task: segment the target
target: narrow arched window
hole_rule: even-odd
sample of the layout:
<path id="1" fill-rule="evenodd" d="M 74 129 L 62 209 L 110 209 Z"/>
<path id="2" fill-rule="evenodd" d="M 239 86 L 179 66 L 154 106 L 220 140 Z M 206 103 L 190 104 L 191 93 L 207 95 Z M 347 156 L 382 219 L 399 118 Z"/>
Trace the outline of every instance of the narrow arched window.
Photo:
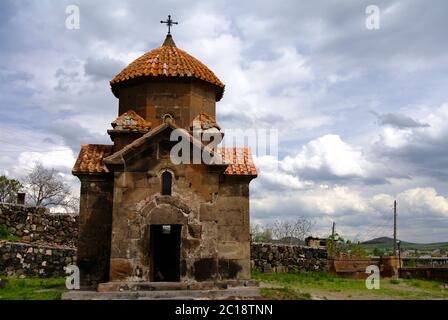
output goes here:
<path id="1" fill-rule="evenodd" d="M 172 185 L 172 174 L 168 171 L 164 171 L 162 174 L 162 195 L 171 195 Z"/>

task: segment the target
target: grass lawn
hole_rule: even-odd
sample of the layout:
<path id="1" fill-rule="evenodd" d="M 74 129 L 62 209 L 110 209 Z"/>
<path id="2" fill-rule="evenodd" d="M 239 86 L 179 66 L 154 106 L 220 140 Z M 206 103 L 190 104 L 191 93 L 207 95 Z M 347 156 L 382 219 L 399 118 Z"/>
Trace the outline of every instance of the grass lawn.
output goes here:
<path id="1" fill-rule="evenodd" d="M 385 279 L 381 280 L 379 291 L 366 289 L 364 280 L 348 278 L 321 273 L 311 272 L 306 273 L 266 274 L 258 272 L 252 272 L 252 278 L 261 281 L 261 293 L 265 299 L 296 300 L 325 299 L 333 300 L 360 299 L 364 300 L 391 299 L 416 299 L 420 300 L 431 299 L 448 299 L 448 285 L 440 282 L 421 280 L 415 280 L 401 279 L 397 280 Z M 58 300 L 65 291 L 65 278 L 6 278 L 8 282 L 4 288 L 0 288 L 0 300 Z"/>
<path id="2" fill-rule="evenodd" d="M 26 278 L 22 279 L 18 278 L 2 278 L 8 281 L 5 287 L 0 289 L 0 300 L 57 300 L 61 298 L 62 293 L 66 291 L 65 286 L 65 278 Z"/>
<path id="3" fill-rule="evenodd" d="M 365 286 L 365 280 L 355 279 L 331 275 L 325 273 L 309 272 L 305 273 L 267 274 L 256 272 L 252 272 L 252 278 L 261 281 L 261 291 L 264 297 L 270 299 L 317 299 L 340 300 L 403 300 L 448 299 L 448 285 L 440 282 L 430 281 L 425 280 L 405 279 L 394 280 L 390 279 L 381 279 L 379 290 L 368 290 Z"/>

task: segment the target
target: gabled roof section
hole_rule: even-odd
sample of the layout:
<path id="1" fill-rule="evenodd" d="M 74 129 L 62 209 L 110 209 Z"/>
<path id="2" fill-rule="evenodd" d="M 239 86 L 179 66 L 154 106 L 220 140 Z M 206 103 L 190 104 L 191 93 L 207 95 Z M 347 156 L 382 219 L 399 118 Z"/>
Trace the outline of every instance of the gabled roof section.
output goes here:
<path id="1" fill-rule="evenodd" d="M 86 144 L 82 144 L 77 160 L 72 170 L 73 175 L 88 174 L 105 174 L 110 172 L 104 164 L 103 159 L 111 155 L 113 151 L 113 145 Z"/>
<path id="2" fill-rule="evenodd" d="M 111 124 L 114 130 L 129 130 L 133 131 L 146 132 L 150 130 L 151 126 L 151 122 L 147 121 L 140 116 L 133 110 L 129 110 L 121 115 L 112 122 Z"/>
<path id="3" fill-rule="evenodd" d="M 199 148 L 207 150 L 212 156 L 215 153 L 210 149 L 205 146 L 197 139 L 196 139 L 186 130 L 177 126 L 173 121 L 167 121 L 154 128 L 150 131 L 115 153 L 105 159 L 104 158 L 105 163 L 112 164 L 120 164 L 124 162 L 123 157 L 127 154 L 137 149 L 155 136 L 167 129 L 170 128 L 174 130 L 176 129 L 188 139 L 189 139 L 192 144 Z"/>
<path id="4" fill-rule="evenodd" d="M 222 155 L 224 161 L 229 164 L 224 173 L 224 174 L 229 175 L 238 175 L 253 176 L 257 176 L 257 171 L 254 163 L 252 157 L 251 150 L 248 148 L 218 148 L 218 152 Z"/>

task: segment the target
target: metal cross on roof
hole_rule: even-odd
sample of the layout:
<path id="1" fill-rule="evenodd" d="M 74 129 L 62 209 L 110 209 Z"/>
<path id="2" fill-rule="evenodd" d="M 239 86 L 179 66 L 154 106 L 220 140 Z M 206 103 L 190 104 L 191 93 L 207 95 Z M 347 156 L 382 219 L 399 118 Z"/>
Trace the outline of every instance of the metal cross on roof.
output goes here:
<path id="1" fill-rule="evenodd" d="M 171 19 L 171 15 L 168 15 L 168 17 L 167 21 L 160 21 L 160 23 L 167 24 L 168 28 L 168 35 L 172 34 L 170 32 L 170 30 L 172 25 L 177 25 L 178 23 L 179 22 L 175 22 Z"/>

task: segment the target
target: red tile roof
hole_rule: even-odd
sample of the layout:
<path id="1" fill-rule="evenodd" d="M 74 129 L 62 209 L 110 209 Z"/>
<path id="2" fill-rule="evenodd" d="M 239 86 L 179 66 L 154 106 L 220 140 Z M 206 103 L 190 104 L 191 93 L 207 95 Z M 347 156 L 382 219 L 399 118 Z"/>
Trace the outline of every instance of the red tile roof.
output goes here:
<path id="1" fill-rule="evenodd" d="M 80 151 L 76 162 L 72 170 L 73 174 L 97 174 L 108 173 L 109 171 L 103 162 L 104 158 L 112 154 L 113 149 L 113 145 L 84 144 L 83 144 Z"/>
<path id="2" fill-rule="evenodd" d="M 140 116 L 133 110 L 129 110 L 121 115 L 111 123 L 112 127 L 116 130 L 122 130 L 124 129 L 142 131 L 149 131 L 151 126 L 151 122 L 147 121 Z"/>
<path id="3" fill-rule="evenodd" d="M 218 128 L 216 129 L 221 130 L 221 128 L 217 123 L 215 117 L 206 113 L 201 112 L 199 115 L 194 118 L 190 124 L 190 129 L 193 129 L 194 125 L 198 124 L 199 125 L 200 125 L 203 130 L 209 129 L 213 127 Z"/>
<path id="4" fill-rule="evenodd" d="M 205 81 L 217 87 L 217 94 L 216 101 L 220 100 L 224 91 L 224 85 L 208 67 L 198 60 L 184 51 L 176 47 L 170 35 L 169 35 L 162 46 L 151 51 L 140 57 L 130 64 L 116 76 L 111 81 L 112 90 L 115 94 L 115 88 L 117 84 L 132 79 L 140 77 L 156 77 L 160 78 L 171 77 L 181 77 L 194 78 Z"/>
<path id="5" fill-rule="evenodd" d="M 73 169 L 73 174 L 102 174 L 110 172 L 103 163 L 103 159 L 111 155 L 113 149 L 113 145 L 106 145 L 86 144 L 81 147 L 77 160 Z M 251 152 L 249 148 L 219 148 L 218 151 L 223 157 L 225 162 L 229 164 L 224 173 L 227 175 L 244 175 L 257 176 L 257 171 L 255 165 L 253 162 Z"/>
<path id="6" fill-rule="evenodd" d="M 228 162 L 229 164 L 224 174 L 229 175 L 252 175 L 257 176 L 257 171 L 255 165 L 253 162 L 251 152 L 249 148 L 218 148 L 218 152 L 223 156 L 224 161 Z"/>

